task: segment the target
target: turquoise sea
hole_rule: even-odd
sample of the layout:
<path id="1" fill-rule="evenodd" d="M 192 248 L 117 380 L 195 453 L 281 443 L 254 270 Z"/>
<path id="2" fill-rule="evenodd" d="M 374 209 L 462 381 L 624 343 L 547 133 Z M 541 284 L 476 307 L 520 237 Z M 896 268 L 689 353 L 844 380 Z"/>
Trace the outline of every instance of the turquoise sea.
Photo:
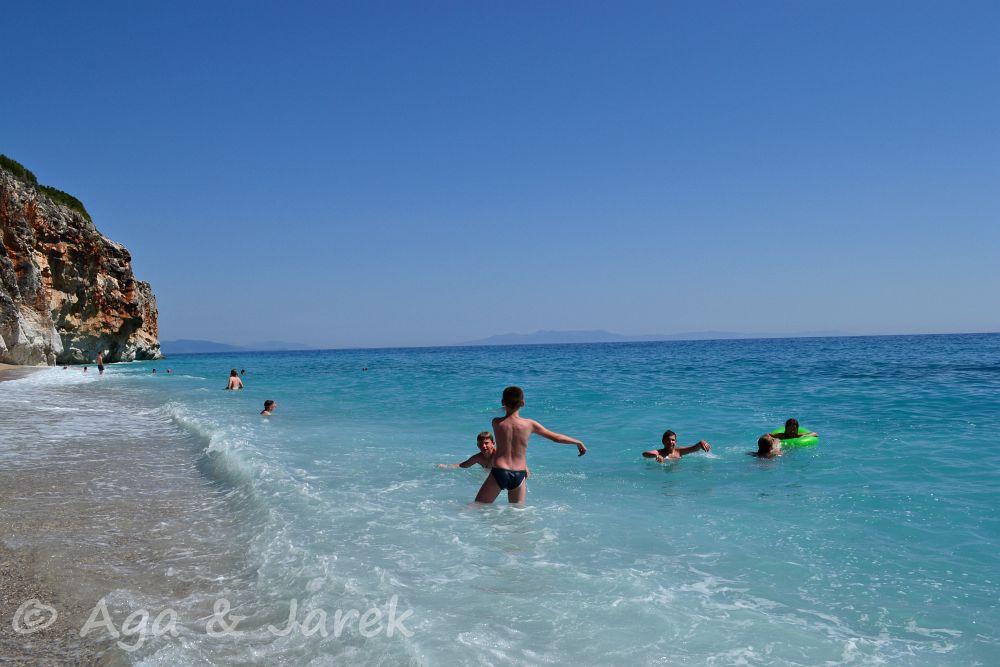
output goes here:
<path id="1" fill-rule="evenodd" d="M 26 474 L 47 460 L 65 463 L 110 528 L 89 524 L 76 550 L 127 524 L 134 556 L 95 570 L 89 593 L 104 598 L 117 618 L 137 609 L 177 611 L 176 635 L 150 636 L 136 652 L 116 651 L 114 661 L 154 665 L 232 664 L 535 665 L 1000 665 L 1000 448 L 1000 334 L 457 348 L 393 349 L 177 356 L 164 361 L 111 365 L 104 376 L 55 368 L 0 385 L 0 409 L 21 417 L 0 423 L 0 466 Z M 531 475 L 526 507 L 471 505 L 485 471 L 436 469 L 475 453 L 475 437 L 498 414 L 502 388 L 513 383 L 525 389 L 524 415 L 586 442 L 589 452 L 535 438 L 528 449 Z M 770 461 L 748 456 L 759 435 L 792 416 L 820 434 L 820 444 Z M 365 636 L 358 621 L 333 632 L 336 611 L 377 609 L 384 622 L 393 604 L 407 631 Z M 683 446 L 707 439 L 713 450 L 663 465 L 640 458 L 670 427 Z M 204 621 L 223 597 L 241 619 L 236 632 L 211 637 Z M 327 617 L 327 631 L 280 633 L 294 600 L 298 619 Z M 232 367 L 246 369 L 242 392 L 222 391 Z M 279 403 L 272 419 L 258 416 L 265 398 Z"/>

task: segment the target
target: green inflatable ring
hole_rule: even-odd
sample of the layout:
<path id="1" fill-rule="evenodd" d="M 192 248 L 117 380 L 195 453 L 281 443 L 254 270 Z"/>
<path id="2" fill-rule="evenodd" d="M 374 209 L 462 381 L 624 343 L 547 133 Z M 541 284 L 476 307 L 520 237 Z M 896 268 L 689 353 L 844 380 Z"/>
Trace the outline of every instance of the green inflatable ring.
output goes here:
<path id="1" fill-rule="evenodd" d="M 804 447 L 817 445 L 819 440 L 818 436 L 800 436 L 800 437 L 789 439 L 783 439 L 781 442 L 782 446 L 795 447 Z M 785 428 L 780 428 L 769 433 L 772 435 L 779 435 L 785 432 Z M 809 433 L 810 431 L 800 427 L 798 433 Z"/>

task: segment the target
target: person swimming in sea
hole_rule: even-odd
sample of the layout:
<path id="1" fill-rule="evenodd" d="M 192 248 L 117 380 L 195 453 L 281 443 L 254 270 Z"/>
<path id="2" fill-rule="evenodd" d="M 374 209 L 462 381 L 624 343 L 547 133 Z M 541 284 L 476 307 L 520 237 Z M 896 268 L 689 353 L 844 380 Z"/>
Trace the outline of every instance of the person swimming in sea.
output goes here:
<path id="1" fill-rule="evenodd" d="M 506 414 L 491 421 L 496 440 L 496 452 L 490 472 L 474 500 L 481 503 L 493 503 L 502 490 L 507 490 L 509 503 L 523 503 L 526 495 L 526 480 L 528 473 L 526 451 L 530 435 L 536 434 L 558 443 L 576 445 L 580 456 L 586 455 L 587 450 L 583 442 L 569 436 L 550 431 L 536 421 L 520 417 L 519 410 L 525 405 L 523 389 L 515 386 L 510 386 L 504 389 L 501 402 Z"/>
<path id="2" fill-rule="evenodd" d="M 231 372 L 226 390 L 242 390 L 244 387 L 243 383 L 236 369 L 234 367 Z"/>
<path id="3" fill-rule="evenodd" d="M 260 413 L 261 416 L 272 416 L 272 411 L 278 406 L 274 400 L 269 399 L 264 401 L 263 409 Z"/>
<path id="4" fill-rule="evenodd" d="M 675 460 L 679 459 L 683 456 L 698 451 L 703 451 L 707 452 L 711 450 L 710 444 L 706 440 L 701 440 L 696 444 L 686 447 L 676 447 L 677 438 L 676 434 L 671 430 L 666 430 L 662 436 L 661 441 L 664 446 L 662 449 L 649 450 L 642 453 L 642 456 L 646 458 L 654 458 L 658 463 L 662 463 L 667 460 Z"/>
<path id="5" fill-rule="evenodd" d="M 490 469 L 496 452 L 496 447 L 492 433 L 485 431 L 477 434 L 477 445 L 479 452 L 471 456 L 461 463 L 447 464 L 436 464 L 439 469 L 461 468 L 469 468 L 477 464 L 481 465 L 483 468 Z"/>
<path id="6" fill-rule="evenodd" d="M 782 440 L 794 439 L 799 437 L 814 436 L 818 437 L 818 432 L 799 432 L 799 424 L 796 418 L 789 418 L 785 423 L 785 431 L 780 433 L 773 434 L 777 439 Z"/>
<path id="7" fill-rule="evenodd" d="M 772 458 L 782 456 L 783 452 L 781 444 L 781 439 L 774 435 L 769 433 L 761 436 L 757 441 L 758 448 L 758 452 L 747 452 L 751 455 L 761 458 Z"/>

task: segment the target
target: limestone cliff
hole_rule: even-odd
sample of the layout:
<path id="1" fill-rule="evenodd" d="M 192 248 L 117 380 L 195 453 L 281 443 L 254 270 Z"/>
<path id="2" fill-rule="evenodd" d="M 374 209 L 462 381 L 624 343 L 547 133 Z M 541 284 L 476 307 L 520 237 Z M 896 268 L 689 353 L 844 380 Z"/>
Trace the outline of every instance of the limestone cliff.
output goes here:
<path id="1" fill-rule="evenodd" d="M 8 158 L 0 156 L 0 343 L 0 362 L 30 365 L 74 363 L 92 363 L 100 351 L 108 362 L 160 358 L 156 301 L 149 284 L 135 279 L 128 249 L 100 235 L 81 203 L 63 192 L 37 184 L 33 174 Z"/>

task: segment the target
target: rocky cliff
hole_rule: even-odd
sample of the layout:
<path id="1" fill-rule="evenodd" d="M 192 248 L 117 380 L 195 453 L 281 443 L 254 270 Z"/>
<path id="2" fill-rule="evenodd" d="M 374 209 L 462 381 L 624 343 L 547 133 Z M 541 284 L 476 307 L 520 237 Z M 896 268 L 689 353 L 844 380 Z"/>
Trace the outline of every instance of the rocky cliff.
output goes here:
<path id="1" fill-rule="evenodd" d="M 160 358 L 156 301 L 149 284 L 135 279 L 128 249 L 100 235 L 81 203 L 65 193 L 38 184 L 33 174 L 5 156 L 0 156 L 0 343 L 0 362 L 30 365 L 77 363 L 92 363 L 100 351 L 107 362 Z"/>

